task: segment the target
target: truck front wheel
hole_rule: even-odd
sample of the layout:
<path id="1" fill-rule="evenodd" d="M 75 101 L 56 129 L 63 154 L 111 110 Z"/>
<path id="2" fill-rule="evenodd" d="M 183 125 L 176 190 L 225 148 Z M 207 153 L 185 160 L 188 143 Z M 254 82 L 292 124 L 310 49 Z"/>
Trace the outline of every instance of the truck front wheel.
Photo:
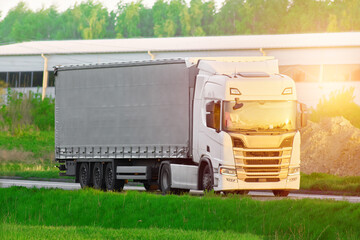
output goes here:
<path id="1" fill-rule="evenodd" d="M 156 184 L 144 183 L 144 187 L 146 191 L 155 191 L 159 189 L 159 186 Z"/>
<path id="2" fill-rule="evenodd" d="M 202 190 L 206 191 L 210 191 L 213 190 L 213 178 L 211 170 L 209 164 L 206 164 L 203 168 L 202 172 L 201 177 Z"/>
<path id="3" fill-rule="evenodd" d="M 231 191 L 223 191 L 224 195 L 227 196 L 231 194 L 242 195 L 246 195 L 250 192 L 247 190 L 233 190 Z"/>
<path id="4" fill-rule="evenodd" d="M 287 197 L 289 193 L 289 191 L 283 190 L 273 190 L 273 194 L 278 197 Z"/>
<path id="5" fill-rule="evenodd" d="M 107 190 L 110 191 L 122 191 L 124 186 L 125 182 L 124 180 L 120 180 L 116 179 L 116 175 L 114 167 L 112 163 L 107 163 L 105 170 L 105 185 Z"/>
<path id="6" fill-rule="evenodd" d="M 162 168 L 161 167 L 160 182 L 160 190 L 161 190 L 163 194 L 167 194 L 171 192 L 171 172 L 169 164 L 164 164 Z"/>
<path id="7" fill-rule="evenodd" d="M 81 163 L 79 170 L 79 180 L 81 188 L 89 187 L 90 185 L 90 177 L 91 177 L 90 173 L 89 164 L 87 163 Z"/>

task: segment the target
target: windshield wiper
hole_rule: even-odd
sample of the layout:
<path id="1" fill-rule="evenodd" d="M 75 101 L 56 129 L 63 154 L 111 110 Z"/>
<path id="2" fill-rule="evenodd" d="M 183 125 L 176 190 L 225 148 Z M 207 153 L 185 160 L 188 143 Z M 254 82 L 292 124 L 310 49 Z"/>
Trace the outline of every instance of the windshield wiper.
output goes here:
<path id="1" fill-rule="evenodd" d="M 258 129 L 257 128 L 247 129 L 240 128 L 238 129 L 234 129 L 234 131 L 247 132 L 258 132 Z"/>
<path id="2" fill-rule="evenodd" d="M 273 132 L 287 132 L 291 130 L 288 129 L 274 128 L 272 129 L 262 129 L 262 131 Z"/>

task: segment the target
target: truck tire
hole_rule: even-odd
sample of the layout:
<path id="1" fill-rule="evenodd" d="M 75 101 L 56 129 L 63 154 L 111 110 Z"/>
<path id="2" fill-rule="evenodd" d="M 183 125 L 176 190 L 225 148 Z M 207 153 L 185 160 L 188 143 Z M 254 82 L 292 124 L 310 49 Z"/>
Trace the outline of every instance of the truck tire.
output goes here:
<path id="1" fill-rule="evenodd" d="M 79 180 L 81 188 L 91 187 L 90 186 L 90 179 L 91 175 L 88 163 L 83 162 L 81 165 L 80 164 L 78 175 L 79 173 Z"/>
<path id="2" fill-rule="evenodd" d="M 231 194 L 238 195 L 246 195 L 250 192 L 247 190 L 235 190 L 233 191 L 223 191 L 224 195 L 226 196 Z"/>
<path id="3" fill-rule="evenodd" d="M 95 163 L 93 170 L 93 186 L 95 189 L 99 189 L 104 190 L 105 188 L 105 184 L 104 173 L 102 164 L 98 162 L 99 163 Z"/>
<path id="4" fill-rule="evenodd" d="M 182 195 L 186 194 L 190 192 L 190 189 L 173 189 L 172 193 L 176 194 L 177 195 Z"/>
<path id="5" fill-rule="evenodd" d="M 159 189 L 159 185 L 155 184 L 144 183 L 144 187 L 146 190 L 147 191 L 155 191 Z"/>
<path id="6" fill-rule="evenodd" d="M 116 175 L 114 167 L 112 163 L 111 162 L 106 164 L 105 173 L 105 186 L 108 191 L 122 191 L 124 186 L 125 182 L 124 180 L 120 180 L 116 179 Z"/>
<path id="7" fill-rule="evenodd" d="M 203 167 L 201 174 L 201 186 L 204 191 L 208 192 L 212 190 L 213 190 L 213 177 L 212 172 L 208 163 L 207 165 L 206 163 L 205 167 Z"/>
<path id="8" fill-rule="evenodd" d="M 289 193 L 289 191 L 285 190 L 273 190 L 273 194 L 278 197 L 287 197 Z"/>
<path id="9" fill-rule="evenodd" d="M 171 172 L 170 165 L 165 163 L 161 169 L 160 180 L 160 189 L 163 194 L 167 194 L 172 192 L 171 185 Z"/>

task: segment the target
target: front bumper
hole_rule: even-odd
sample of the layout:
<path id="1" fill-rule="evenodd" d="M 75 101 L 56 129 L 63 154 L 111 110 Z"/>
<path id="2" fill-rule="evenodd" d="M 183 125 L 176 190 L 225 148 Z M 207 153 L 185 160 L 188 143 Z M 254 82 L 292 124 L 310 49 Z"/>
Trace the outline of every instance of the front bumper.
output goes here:
<path id="1" fill-rule="evenodd" d="M 244 190 L 298 190 L 300 186 L 300 174 L 296 174 L 287 176 L 287 177 L 276 182 L 266 182 L 260 178 L 258 182 L 245 182 L 244 180 L 240 180 L 237 176 L 233 176 L 223 175 L 219 173 L 214 174 L 214 191 L 221 191 Z"/>

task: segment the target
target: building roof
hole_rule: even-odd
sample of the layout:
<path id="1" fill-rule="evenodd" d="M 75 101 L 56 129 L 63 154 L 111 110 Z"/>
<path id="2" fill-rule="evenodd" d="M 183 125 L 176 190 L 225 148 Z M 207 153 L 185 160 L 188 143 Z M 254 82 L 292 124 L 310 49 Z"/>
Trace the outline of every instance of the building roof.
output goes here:
<path id="1" fill-rule="evenodd" d="M 102 53 L 116 53 L 145 52 L 149 51 L 153 52 L 196 51 L 205 51 L 251 49 L 279 49 L 331 47 L 360 47 L 360 32 L 347 32 L 343 33 L 323 33 L 301 34 L 263 35 L 218 36 L 206 37 L 188 37 L 166 38 L 148 38 L 126 39 L 83 40 L 44 41 L 25 42 L 0 46 L 0 56 L 19 55 L 59 54 L 79 54 Z"/>

